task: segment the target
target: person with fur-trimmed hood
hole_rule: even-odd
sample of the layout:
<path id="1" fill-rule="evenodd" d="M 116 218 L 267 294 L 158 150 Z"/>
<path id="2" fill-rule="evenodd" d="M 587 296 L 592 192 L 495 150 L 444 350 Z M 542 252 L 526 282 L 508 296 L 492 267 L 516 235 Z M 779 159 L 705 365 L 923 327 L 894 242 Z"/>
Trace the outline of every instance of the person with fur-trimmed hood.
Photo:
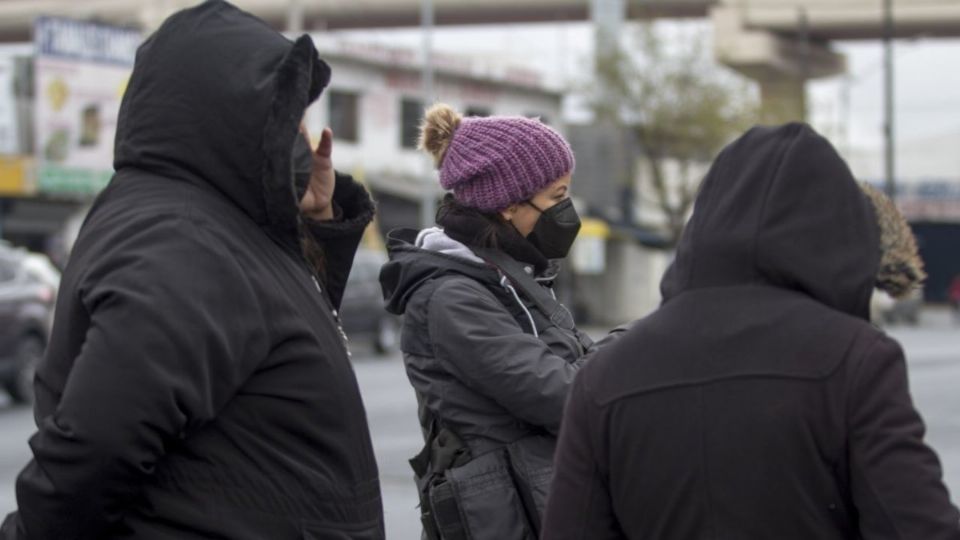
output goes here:
<path id="1" fill-rule="evenodd" d="M 451 107 L 439 103 L 425 113 L 420 146 L 433 156 L 439 168 L 441 186 L 452 191 L 445 197 L 437 216 L 437 226 L 420 231 L 396 230 L 387 237 L 390 259 L 380 274 L 388 311 L 404 315 L 401 345 L 408 377 L 417 393 L 426 446 L 412 462 L 420 491 L 423 522 L 428 539 L 520 540 L 537 538 L 551 475 L 553 452 L 568 390 L 588 355 L 600 346 L 576 328 L 570 313 L 553 296 L 551 287 L 557 272 L 556 261 L 566 256 L 581 226 L 570 196 L 575 156 L 561 135 L 538 120 L 519 117 L 463 117 Z"/>
<path id="2" fill-rule="evenodd" d="M 901 539 L 960 540 L 960 517 L 945 488 L 938 458 L 924 440 L 924 425 L 910 398 L 904 354 L 899 344 L 869 322 L 869 299 L 876 286 L 897 297 L 918 286 L 925 276 L 910 229 L 886 196 L 856 180 L 830 143 L 805 124 L 753 128 L 722 152 L 707 174 L 672 264 L 662 281 L 663 305 L 581 369 L 568 402 L 556 457 L 556 473 L 546 513 L 543 539 L 635 539 L 690 540 L 707 538 L 801 540 Z"/>
<path id="3" fill-rule="evenodd" d="M 325 130 L 314 150 L 301 123 L 305 110 L 328 84 L 330 72 L 307 35 L 292 42 L 261 21 L 225 2 L 212 0 L 173 15 L 141 45 L 119 114 L 113 179 L 97 199 L 82 228 L 62 280 L 47 356 L 37 368 L 35 414 L 39 430 L 30 440 L 33 457 L 15 483 L 19 510 L 6 518 L 0 537 L 6 540 L 138 539 L 151 540 L 229 539 L 234 540 L 383 539 L 384 532 L 378 474 L 363 406 L 336 313 L 360 238 L 375 209 L 365 189 L 332 167 L 331 131 Z"/>

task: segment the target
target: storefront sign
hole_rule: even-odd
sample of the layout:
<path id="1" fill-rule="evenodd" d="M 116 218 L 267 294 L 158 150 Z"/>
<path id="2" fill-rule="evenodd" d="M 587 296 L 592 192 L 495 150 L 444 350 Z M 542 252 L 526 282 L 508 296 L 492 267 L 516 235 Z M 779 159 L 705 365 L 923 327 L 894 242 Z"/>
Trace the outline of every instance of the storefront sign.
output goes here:
<path id="1" fill-rule="evenodd" d="M 38 187 L 40 191 L 58 194 L 91 195 L 103 188 L 112 176 L 113 150 L 119 106 L 132 69 L 135 54 L 141 40 L 140 32 L 134 30 L 57 18 L 41 18 L 34 24 L 36 55 L 35 64 L 36 114 L 35 126 Z"/>

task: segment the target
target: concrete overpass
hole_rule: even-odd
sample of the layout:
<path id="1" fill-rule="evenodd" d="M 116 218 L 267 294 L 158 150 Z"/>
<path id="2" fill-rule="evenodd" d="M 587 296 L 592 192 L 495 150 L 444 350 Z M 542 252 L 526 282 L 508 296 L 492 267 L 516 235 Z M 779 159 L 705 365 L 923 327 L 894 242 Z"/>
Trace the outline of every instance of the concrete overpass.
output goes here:
<path id="1" fill-rule="evenodd" d="M 831 49 L 831 41 L 881 39 L 884 32 L 882 0 L 719 0 L 709 9 L 715 31 L 714 53 L 718 60 L 759 83 L 765 116 L 773 120 L 803 119 L 806 115 L 804 84 L 806 80 L 842 74 L 846 69 L 845 58 Z M 960 3 L 955 0 L 893 0 L 893 36 L 900 38 L 927 37 L 960 37 Z"/>
<path id="2" fill-rule="evenodd" d="M 746 28 L 782 34 L 795 34 L 798 30 L 798 13 L 806 12 L 811 38 L 817 40 L 873 39 L 879 36 L 881 0 L 617 0 L 624 3 L 625 16 L 630 19 L 707 17 L 718 8 L 738 11 Z M 234 0 L 235 4 L 265 19 L 278 28 L 286 28 L 291 11 L 302 13 L 306 28 L 342 29 L 419 26 L 420 0 Z M 0 41 L 29 40 L 31 20 L 39 14 L 59 15 L 85 19 L 95 19 L 116 24 L 150 28 L 174 11 L 195 4 L 200 0 L 0 0 Z M 433 0 L 437 25 L 567 21 L 589 19 L 591 0 Z M 930 36 L 960 37 L 960 2 L 953 0 L 894 0 L 897 37 Z"/>
<path id="3" fill-rule="evenodd" d="M 758 82 L 768 116 L 774 119 L 803 118 L 805 114 L 804 81 L 839 74 L 845 70 L 845 59 L 829 47 L 833 40 L 879 39 L 883 31 L 882 0 L 433 0 L 438 25 L 567 21 L 596 19 L 598 11 L 614 9 L 618 20 L 672 17 L 711 17 L 715 28 L 715 54 L 718 60 Z M 234 0 L 237 5 L 259 16 L 278 28 L 327 29 L 376 28 L 419 25 L 421 0 Z M 173 11 L 195 4 L 197 0 L 0 0 L 0 41 L 29 41 L 31 22 L 38 14 L 58 15 L 151 29 Z M 960 37 L 960 3 L 956 0 L 893 0 L 896 37 Z"/>
<path id="4" fill-rule="evenodd" d="M 231 0 L 234 4 L 259 16 L 279 29 L 286 29 L 292 12 L 302 14 L 304 27 L 318 29 L 341 29 L 407 27 L 420 25 L 420 0 Z M 173 11 L 195 4 L 201 0 L 0 0 L 0 40 L 5 41 L 29 39 L 30 22 L 38 14 L 60 15 L 85 19 L 94 18 L 110 23 L 151 28 Z M 437 25 L 570 21 L 589 19 L 590 0 L 433 0 Z M 631 18 L 676 17 L 705 17 L 716 0 L 645 0 L 627 2 L 626 15 Z"/>

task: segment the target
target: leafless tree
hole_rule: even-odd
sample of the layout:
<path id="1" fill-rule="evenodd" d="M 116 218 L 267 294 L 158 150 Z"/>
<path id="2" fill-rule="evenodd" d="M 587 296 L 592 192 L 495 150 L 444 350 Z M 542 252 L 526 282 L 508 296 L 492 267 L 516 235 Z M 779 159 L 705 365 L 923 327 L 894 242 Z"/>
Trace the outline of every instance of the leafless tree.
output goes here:
<path id="1" fill-rule="evenodd" d="M 756 97 L 745 82 L 717 67 L 710 59 L 702 36 L 689 39 L 667 41 L 653 25 L 642 24 L 628 34 L 616 50 L 597 59 L 598 84 L 593 94 L 594 111 L 602 118 L 625 125 L 635 133 L 643 163 L 641 177 L 649 182 L 654 204 L 663 214 L 668 236 L 673 244 L 679 239 L 699 186 L 701 165 L 709 162 L 722 147 L 757 121 L 759 108 Z M 664 173 L 667 161 L 676 164 L 677 179 Z"/>

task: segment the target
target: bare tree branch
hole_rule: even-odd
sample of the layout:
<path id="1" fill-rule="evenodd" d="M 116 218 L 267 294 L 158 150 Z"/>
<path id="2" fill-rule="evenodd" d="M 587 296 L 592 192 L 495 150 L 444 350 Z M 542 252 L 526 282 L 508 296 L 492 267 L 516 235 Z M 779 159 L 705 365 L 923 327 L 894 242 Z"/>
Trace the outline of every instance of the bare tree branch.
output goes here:
<path id="1" fill-rule="evenodd" d="M 663 216 L 671 242 L 678 240 L 698 190 L 700 180 L 692 178 L 693 165 L 708 163 L 723 146 L 757 120 L 758 103 L 744 83 L 733 82 L 707 60 L 706 47 L 702 39 L 694 39 L 678 47 L 669 47 L 650 23 L 639 27 L 629 44 L 598 60 L 597 69 L 599 84 L 594 93 L 594 110 L 598 115 L 630 127 L 636 136 L 649 173 L 650 185 L 656 198 L 656 206 Z M 680 172 L 680 178 L 668 178 L 665 172 L 666 162 L 676 163 Z"/>

